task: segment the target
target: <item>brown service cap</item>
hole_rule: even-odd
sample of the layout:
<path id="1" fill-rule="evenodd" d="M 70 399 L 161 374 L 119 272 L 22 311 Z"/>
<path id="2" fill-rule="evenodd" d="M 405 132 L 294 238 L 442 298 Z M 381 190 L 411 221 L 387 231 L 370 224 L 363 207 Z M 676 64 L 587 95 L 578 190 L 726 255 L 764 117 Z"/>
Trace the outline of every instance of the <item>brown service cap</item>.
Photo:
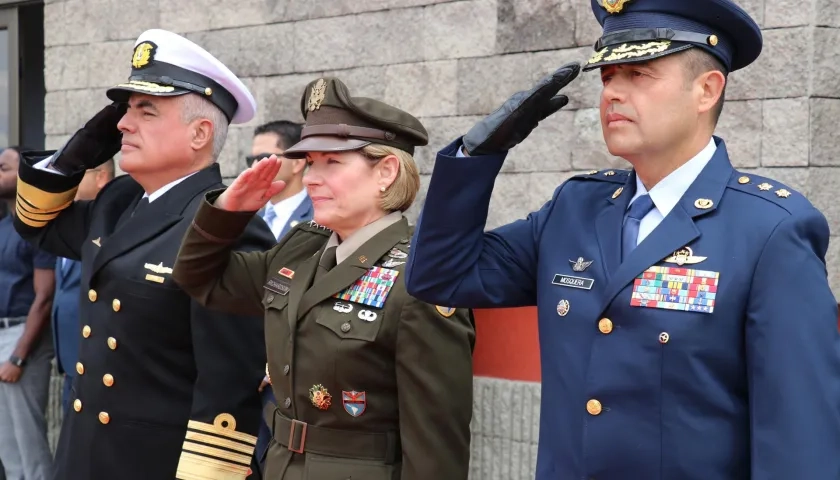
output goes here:
<path id="1" fill-rule="evenodd" d="M 301 141 L 285 151 L 284 156 L 291 158 L 303 158 L 307 152 L 332 152 L 358 150 L 370 144 L 381 144 L 401 149 L 413 155 L 415 146 L 422 146 L 428 144 L 428 133 L 420 121 L 408 113 L 374 99 L 359 97 L 352 97 L 346 85 L 336 78 L 325 77 L 308 84 L 301 99 L 301 111 L 306 121 L 301 133 Z"/>

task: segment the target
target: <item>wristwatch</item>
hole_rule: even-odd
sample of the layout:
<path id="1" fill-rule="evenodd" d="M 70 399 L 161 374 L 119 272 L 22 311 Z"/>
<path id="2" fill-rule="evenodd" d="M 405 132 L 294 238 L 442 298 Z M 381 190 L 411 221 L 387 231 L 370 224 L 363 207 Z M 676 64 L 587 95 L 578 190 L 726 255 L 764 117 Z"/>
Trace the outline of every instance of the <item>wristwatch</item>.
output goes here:
<path id="1" fill-rule="evenodd" d="M 24 366 L 25 362 L 25 359 L 23 359 L 12 354 L 9 358 L 9 362 L 14 365 L 20 368 Z"/>

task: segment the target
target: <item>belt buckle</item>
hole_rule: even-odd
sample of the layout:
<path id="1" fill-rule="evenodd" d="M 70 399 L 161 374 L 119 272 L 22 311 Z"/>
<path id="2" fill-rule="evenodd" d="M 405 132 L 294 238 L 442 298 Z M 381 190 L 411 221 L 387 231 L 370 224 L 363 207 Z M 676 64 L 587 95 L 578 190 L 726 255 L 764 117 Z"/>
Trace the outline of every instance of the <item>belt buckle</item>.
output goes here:
<path id="1" fill-rule="evenodd" d="M 298 420 L 292 419 L 291 422 L 292 424 L 290 429 L 290 433 L 288 445 L 288 450 L 299 454 L 303 454 L 304 452 L 305 443 L 308 424 L 304 422 Z M 302 429 L 300 441 L 298 449 L 293 448 L 294 442 L 295 431 L 297 430 L 296 425 L 302 425 Z"/>

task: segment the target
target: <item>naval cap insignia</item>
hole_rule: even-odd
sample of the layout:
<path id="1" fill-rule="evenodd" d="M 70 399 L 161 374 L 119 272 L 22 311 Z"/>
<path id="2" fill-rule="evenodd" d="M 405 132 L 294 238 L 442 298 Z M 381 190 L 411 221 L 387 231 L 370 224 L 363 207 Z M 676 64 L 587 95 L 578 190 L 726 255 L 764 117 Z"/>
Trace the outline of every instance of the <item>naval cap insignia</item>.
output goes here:
<path id="1" fill-rule="evenodd" d="M 631 0 L 602 0 L 602 6 L 611 14 L 613 14 L 621 12 L 625 4 Z"/>
<path id="2" fill-rule="evenodd" d="M 664 262 L 671 263 L 675 263 L 681 266 L 685 264 L 694 264 L 699 263 L 707 259 L 707 257 L 693 255 L 693 250 L 687 246 L 681 249 L 676 251 L 670 256 L 663 260 Z"/>
<path id="3" fill-rule="evenodd" d="M 152 42 L 146 41 L 136 45 L 132 58 L 132 66 L 137 69 L 147 66 L 154 58 L 157 47 L 157 45 Z"/>
<path id="4" fill-rule="evenodd" d="M 570 263 L 572 263 L 572 267 L 575 272 L 583 272 L 592 264 L 594 260 L 585 261 L 583 257 L 578 257 L 578 260 L 569 260 Z"/>
<path id="5" fill-rule="evenodd" d="M 309 100 L 308 105 L 308 110 L 311 112 L 319 109 L 325 97 L 326 89 L 326 83 L 324 79 L 319 79 L 314 86 L 311 91 Z"/>

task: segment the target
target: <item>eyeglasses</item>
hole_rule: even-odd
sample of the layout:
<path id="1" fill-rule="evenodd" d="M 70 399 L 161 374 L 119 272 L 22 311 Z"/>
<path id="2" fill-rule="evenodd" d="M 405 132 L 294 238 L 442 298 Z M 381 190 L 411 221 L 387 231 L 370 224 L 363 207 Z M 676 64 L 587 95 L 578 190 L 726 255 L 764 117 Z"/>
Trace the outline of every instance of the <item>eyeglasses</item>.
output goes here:
<path id="1" fill-rule="evenodd" d="M 255 161 L 270 157 L 271 155 L 275 155 L 278 159 L 284 156 L 280 153 L 262 153 L 255 155 L 246 155 L 245 157 L 247 166 L 250 168 Z"/>

